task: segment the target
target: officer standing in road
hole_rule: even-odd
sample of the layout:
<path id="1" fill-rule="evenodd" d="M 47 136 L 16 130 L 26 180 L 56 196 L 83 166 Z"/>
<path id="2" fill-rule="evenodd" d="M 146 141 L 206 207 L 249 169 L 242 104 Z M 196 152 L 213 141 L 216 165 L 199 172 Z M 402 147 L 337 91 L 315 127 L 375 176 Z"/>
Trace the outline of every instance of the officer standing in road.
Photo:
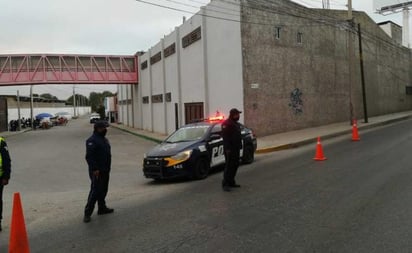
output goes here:
<path id="1" fill-rule="evenodd" d="M 232 187 L 239 187 L 241 186 L 235 183 L 235 178 L 240 161 L 240 150 L 242 146 L 241 131 L 240 124 L 238 123 L 240 116 L 241 111 L 234 108 L 230 110 L 230 114 L 229 118 L 222 123 L 222 134 L 224 147 L 225 161 L 226 161 L 224 173 L 224 177 L 222 183 L 223 190 L 229 192 Z"/>
<path id="2" fill-rule="evenodd" d="M 96 202 L 98 203 L 98 215 L 113 213 L 114 209 L 108 208 L 105 202 L 105 198 L 108 192 L 109 176 L 111 168 L 111 147 L 107 138 L 105 137 L 107 132 L 108 123 L 105 121 L 97 121 L 94 125 L 94 133 L 86 142 L 86 159 L 89 169 L 89 175 L 91 182 L 91 187 L 88 198 L 87 204 L 85 208 L 83 221 L 87 223 L 91 221 L 91 216 L 93 212 Z"/>
<path id="3" fill-rule="evenodd" d="M 2 231 L 1 220 L 2 220 L 3 202 L 3 189 L 5 185 L 8 185 L 10 177 L 11 171 L 11 161 L 9 153 L 7 144 L 4 138 L 0 136 L 0 231 Z"/>

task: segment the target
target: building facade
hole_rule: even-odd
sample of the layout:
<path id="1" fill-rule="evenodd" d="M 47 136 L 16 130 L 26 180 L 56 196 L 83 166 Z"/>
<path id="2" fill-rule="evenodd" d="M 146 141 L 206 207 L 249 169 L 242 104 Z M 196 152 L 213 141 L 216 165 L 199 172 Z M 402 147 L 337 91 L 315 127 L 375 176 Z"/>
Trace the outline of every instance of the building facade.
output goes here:
<path id="1" fill-rule="evenodd" d="M 243 0 L 214 0 L 196 15 L 186 21 L 145 53 L 139 57 L 139 85 L 119 87 L 119 122 L 138 128 L 160 133 L 169 134 L 178 127 L 194 120 L 209 117 L 217 111 L 227 114 L 230 108 L 236 107 L 243 111 L 241 121 L 261 136 L 287 131 L 328 124 L 363 117 L 364 102 L 362 98 L 358 32 L 357 26 L 347 21 L 347 11 L 310 9 L 286 0 L 275 0 L 262 2 Z M 354 23 L 359 23 L 363 33 L 362 39 L 366 102 L 369 116 L 385 114 L 412 109 L 412 96 L 407 94 L 407 87 L 411 85 L 411 50 L 398 44 L 399 30 L 393 24 L 389 35 L 363 12 L 354 12 Z"/>

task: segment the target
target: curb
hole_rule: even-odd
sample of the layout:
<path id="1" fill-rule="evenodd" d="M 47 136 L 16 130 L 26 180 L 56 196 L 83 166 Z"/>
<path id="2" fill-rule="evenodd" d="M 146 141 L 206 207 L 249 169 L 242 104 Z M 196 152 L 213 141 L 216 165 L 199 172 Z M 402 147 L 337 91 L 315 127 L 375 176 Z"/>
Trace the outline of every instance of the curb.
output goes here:
<path id="1" fill-rule="evenodd" d="M 263 154 L 270 153 L 283 150 L 295 148 L 316 142 L 317 138 L 318 137 L 310 137 L 312 138 L 305 139 L 301 141 L 296 142 L 287 144 L 281 144 L 283 145 L 269 147 L 258 149 L 256 150 L 256 154 Z M 358 126 L 359 131 L 360 130 L 365 130 L 387 125 L 412 118 L 412 115 L 407 115 L 409 116 L 405 116 L 398 118 L 392 119 L 368 125 Z M 353 129 L 348 129 L 350 130 L 345 130 L 321 136 L 323 141 L 324 140 L 334 138 L 340 136 L 351 133 Z"/>
<path id="2" fill-rule="evenodd" d="M 13 132 L 9 131 L 1 133 L 0 132 L 0 136 L 7 138 L 10 137 L 22 134 L 33 130 L 30 127 L 29 129 L 21 130 L 22 131 L 17 131 Z"/>
<path id="3" fill-rule="evenodd" d="M 117 129 L 122 131 L 133 135 L 143 139 L 151 141 L 156 143 L 160 143 L 164 141 L 162 140 L 161 140 L 148 136 L 147 136 L 143 134 L 139 134 L 134 132 L 117 126 L 113 124 L 110 124 L 110 126 Z"/>

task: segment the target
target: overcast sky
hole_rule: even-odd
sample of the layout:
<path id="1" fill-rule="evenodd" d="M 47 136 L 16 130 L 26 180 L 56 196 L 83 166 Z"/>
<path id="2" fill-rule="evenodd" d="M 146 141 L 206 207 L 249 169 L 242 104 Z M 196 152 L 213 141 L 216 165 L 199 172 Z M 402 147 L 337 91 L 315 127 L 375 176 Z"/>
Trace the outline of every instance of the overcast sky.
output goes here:
<path id="1" fill-rule="evenodd" d="M 0 54 L 23 54 L 44 53 L 133 55 L 137 51 L 146 50 L 159 41 L 164 35 L 168 34 L 181 24 L 183 16 L 191 16 L 189 14 L 153 6 L 132 0 L 14 0 L 0 0 Z M 372 0 L 353 0 L 353 9 L 365 11 L 377 22 L 391 20 L 401 25 L 401 15 L 382 16 L 374 14 Z M 195 12 L 199 9 L 187 6 L 200 6 L 210 1 L 204 0 L 173 0 L 187 5 L 185 6 L 174 3 L 169 0 L 146 0 L 146 1 L 189 11 Z M 72 85 L 52 86 L 34 86 L 34 93 L 51 93 L 62 99 L 69 97 L 72 93 Z M 75 90 L 86 95 L 93 91 L 100 92 L 104 90 L 116 91 L 115 86 L 94 86 L 78 85 Z M 0 94 L 15 94 L 18 88 L 21 94 L 29 95 L 29 87 L 18 87 L 0 87 Z M 322 0 L 294 0 L 306 6 L 318 8 L 322 6 Z M 346 9 L 347 0 L 330 0 L 331 8 L 338 9 Z M 378 0 L 396 2 L 399 0 Z"/>

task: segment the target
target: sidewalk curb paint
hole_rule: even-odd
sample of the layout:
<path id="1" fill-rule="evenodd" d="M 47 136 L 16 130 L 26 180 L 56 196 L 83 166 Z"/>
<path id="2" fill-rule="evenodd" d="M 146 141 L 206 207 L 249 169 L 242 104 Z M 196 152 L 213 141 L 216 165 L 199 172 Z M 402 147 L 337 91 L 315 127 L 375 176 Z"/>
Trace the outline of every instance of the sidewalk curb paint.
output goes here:
<path id="1" fill-rule="evenodd" d="M 263 154 L 270 153 L 283 150 L 295 148 L 306 145 L 310 144 L 315 141 L 318 137 L 312 137 L 307 139 L 293 143 L 285 144 L 279 146 L 275 146 L 258 149 L 256 150 L 256 154 Z M 407 120 L 412 118 L 412 115 L 407 115 L 409 116 L 405 116 L 398 118 L 389 120 L 376 123 L 373 123 L 369 125 L 358 126 L 358 130 L 366 130 L 378 127 L 387 125 L 401 121 Z M 323 141 L 324 140 L 333 138 L 347 134 L 350 134 L 352 131 L 352 129 L 347 129 L 349 130 L 345 130 L 330 134 L 322 136 Z"/>

